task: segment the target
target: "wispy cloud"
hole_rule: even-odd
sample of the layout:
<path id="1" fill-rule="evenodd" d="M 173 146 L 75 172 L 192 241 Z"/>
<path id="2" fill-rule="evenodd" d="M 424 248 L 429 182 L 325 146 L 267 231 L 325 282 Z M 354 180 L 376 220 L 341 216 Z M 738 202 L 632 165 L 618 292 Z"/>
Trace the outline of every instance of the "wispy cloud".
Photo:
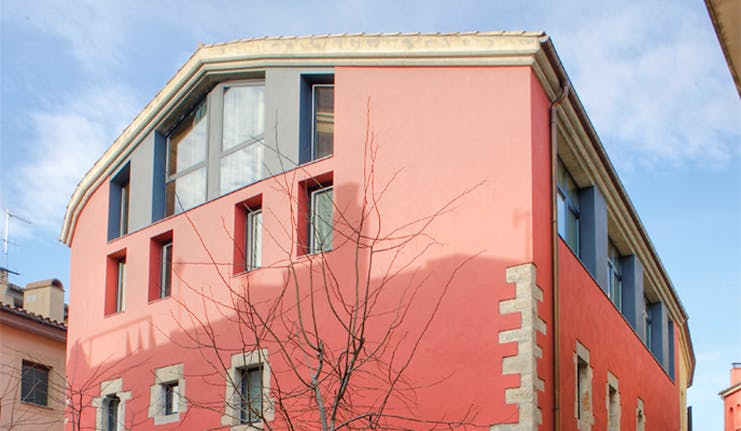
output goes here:
<path id="1" fill-rule="evenodd" d="M 606 146 L 618 165 L 624 168 L 640 165 L 646 167 L 694 165 L 704 167 L 726 166 L 739 152 L 741 109 L 717 41 L 702 10 L 681 7 L 666 8 L 660 4 L 642 2 L 610 7 L 592 17 L 589 26 L 577 26 L 577 31 L 563 32 L 556 43 L 576 84 L 579 93 Z"/>
<path id="2" fill-rule="evenodd" d="M 36 227 L 51 231 L 58 231 L 69 197 L 84 174 L 101 155 L 125 126 L 136 108 L 126 88 L 107 87 L 103 88 L 89 88 L 84 93 L 69 97 L 67 102 L 59 106 L 51 106 L 29 113 L 32 130 L 32 141 L 28 143 L 32 150 L 29 158 L 13 168 L 13 185 L 17 199 L 17 211 L 33 221 Z M 28 229 L 22 229 L 17 233 L 23 233 Z"/>

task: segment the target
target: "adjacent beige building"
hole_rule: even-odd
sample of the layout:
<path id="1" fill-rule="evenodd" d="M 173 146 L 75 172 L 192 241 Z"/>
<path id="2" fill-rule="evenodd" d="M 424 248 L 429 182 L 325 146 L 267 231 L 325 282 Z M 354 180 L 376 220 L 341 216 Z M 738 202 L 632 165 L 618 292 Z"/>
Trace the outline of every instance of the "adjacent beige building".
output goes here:
<path id="1" fill-rule="evenodd" d="M 0 267 L 0 430 L 21 431 L 63 430 L 64 424 L 65 390 L 65 356 L 67 328 L 65 322 L 64 290 L 61 282 L 55 279 L 32 283 L 24 289 L 8 281 L 8 271 Z"/>

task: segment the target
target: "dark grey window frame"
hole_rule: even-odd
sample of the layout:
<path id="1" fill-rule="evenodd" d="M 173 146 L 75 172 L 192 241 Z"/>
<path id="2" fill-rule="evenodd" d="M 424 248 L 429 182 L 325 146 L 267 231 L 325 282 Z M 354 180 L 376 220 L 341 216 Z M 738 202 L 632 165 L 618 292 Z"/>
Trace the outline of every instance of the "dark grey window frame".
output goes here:
<path id="1" fill-rule="evenodd" d="M 32 404 L 42 406 L 48 406 L 49 384 L 49 377 L 51 368 L 41 364 L 25 360 L 22 360 L 21 369 L 21 389 L 20 393 L 21 401 Z"/>

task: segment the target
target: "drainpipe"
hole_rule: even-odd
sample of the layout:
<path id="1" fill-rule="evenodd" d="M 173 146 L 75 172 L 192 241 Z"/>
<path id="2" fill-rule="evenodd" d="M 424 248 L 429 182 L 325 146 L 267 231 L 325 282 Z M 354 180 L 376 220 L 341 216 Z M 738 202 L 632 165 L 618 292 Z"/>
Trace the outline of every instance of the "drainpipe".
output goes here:
<path id="1" fill-rule="evenodd" d="M 551 270 L 553 299 L 552 300 L 552 316 L 553 328 L 552 332 L 553 344 L 553 362 L 554 390 L 553 394 L 554 430 L 558 431 L 560 427 L 560 378 L 559 361 L 560 357 L 559 338 L 559 293 L 558 270 L 559 261 L 558 256 L 557 198 L 557 161 L 558 147 L 557 111 L 562 102 L 566 99 L 570 89 L 569 81 L 567 80 L 561 85 L 561 94 L 550 105 L 550 111 L 551 173 L 551 212 L 552 234 L 551 241 L 552 249 Z"/>

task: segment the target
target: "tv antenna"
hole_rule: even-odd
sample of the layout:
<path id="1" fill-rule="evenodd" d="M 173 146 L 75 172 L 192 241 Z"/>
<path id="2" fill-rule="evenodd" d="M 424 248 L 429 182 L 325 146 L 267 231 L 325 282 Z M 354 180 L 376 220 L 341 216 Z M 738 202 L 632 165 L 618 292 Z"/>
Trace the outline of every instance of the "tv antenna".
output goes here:
<path id="1" fill-rule="evenodd" d="M 10 219 L 13 218 L 19 221 L 28 224 L 32 222 L 13 213 L 10 209 L 6 208 L 5 213 L 4 235 L 3 240 L 3 251 L 7 267 L 8 253 L 8 248 L 9 244 L 13 244 L 9 240 L 9 231 Z"/>

